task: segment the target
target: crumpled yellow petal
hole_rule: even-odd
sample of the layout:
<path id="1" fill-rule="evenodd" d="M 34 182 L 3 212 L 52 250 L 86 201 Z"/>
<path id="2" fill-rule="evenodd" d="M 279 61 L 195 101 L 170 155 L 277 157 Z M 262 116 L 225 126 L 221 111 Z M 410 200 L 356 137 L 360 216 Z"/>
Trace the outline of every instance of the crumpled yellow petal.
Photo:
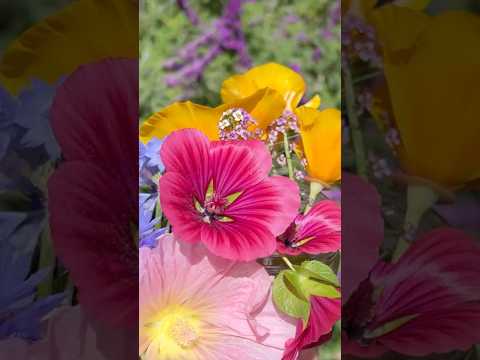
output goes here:
<path id="1" fill-rule="evenodd" d="M 477 42 L 480 31 L 480 17 L 465 12 L 449 11 L 433 17 L 424 16 L 425 22 L 421 25 L 417 14 L 409 10 L 396 7 L 386 7 L 376 15 L 376 31 L 382 39 L 389 55 L 385 60 L 384 67 L 394 118 L 401 137 L 403 148 L 400 159 L 404 170 L 410 175 L 424 178 L 450 189 L 455 189 L 480 179 L 480 122 L 478 116 L 480 109 L 478 98 L 480 79 L 480 47 L 470 45 Z M 415 33 L 408 42 L 397 34 L 411 31 Z M 399 56 L 405 58 L 399 62 Z M 410 29 L 414 25 L 418 28 Z"/>
<path id="2" fill-rule="evenodd" d="M 287 108 L 291 110 L 296 108 L 303 96 L 306 88 L 305 82 L 301 75 L 289 68 L 276 63 L 268 63 L 253 68 L 242 74 L 232 76 L 224 81 L 221 88 L 221 97 L 224 103 L 232 102 L 251 95 L 257 91 L 264 88 L 270 88 L 281 94 L 285 100 Z"/>
<path id="3" fill-rule="evenodd" d="M 326 109 L 321 111 L 306 107 L 297 108 L 297 115 L 300 126 L 300 132 L 304 154 L 307 161 L 307 170 L 308 176 L 326 185 L 331 184 L 341 179 L 341 114 L 339 110 L 335 109 Z"/>
<path id="4" fill-rule="evenodd" d="M 317 109 L 320 107 L 321 103 L 321 99 L 319 95 L 317 93 L 315 96 L 311 98 L 308 102 L 303 105 L 302 106 L 310 108 Z"/>
<path id="5" fill-rule="evenodd" d="M 61 76 L 67 75 L 75 70 L 79 65 L 93 62 L 109 57 L 138 58 L 138 3 L 131 0 L 78 0 L 69 5 L 61 11 L 47 18 L 28 30 L 9 46 L 0 63 L 0 81 L 12 94 L 16 94 L 34 78 L 43 80 L 49 83 L 56 83 Z"/>
<path id="6" fill-rule="evenodd" d="M 258 126 L 264 129 L 282 114 L 285 104 L 284 100 L 276 91 L 267 88 L 257 91 L 252 95 L 237 101 L 226 104 L 213 108 L 188 102 L 178 102 L 168 106 L 154 114 L 143 123 L 140 127 L 140 140 L 144 143 L 148 142 L 152 137 L 163 138 L 168 135 L 173 131 L 185 128 L 194 128 L 200 130 L 212 140 L 218 140 L 219 136 L 218 123 L 223 113 L 227 110 L 233 108 L 242 108 L 251 114 L 254 119 L 258 122 Z"/>

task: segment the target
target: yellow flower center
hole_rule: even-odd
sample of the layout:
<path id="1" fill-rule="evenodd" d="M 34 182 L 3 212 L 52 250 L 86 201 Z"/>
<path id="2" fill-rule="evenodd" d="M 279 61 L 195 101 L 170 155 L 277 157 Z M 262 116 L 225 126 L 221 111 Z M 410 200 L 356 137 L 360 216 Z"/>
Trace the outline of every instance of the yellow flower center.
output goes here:
<path id="1" fill-rule="evenodd" d="M 197 332 L 193 326 L 189 322 L 185 320 L 180 318 L 175 320 L 170 326 L 168 334 L 181 348 L 187 349 L 193 347 L 197 342 L 199 338 Z"/>
<path id="2" fill-rule="evenodd" d="M 156 344 L 159 348 L 161 353 L 159 359 L 181 358 L 194 349 L 199 343 L 201 339 L 202 322 L 197 313 L 180 305 L 172 305 L 164 309 L 148 322 L 143 329 L 148 337 L 151 345 Z"/>

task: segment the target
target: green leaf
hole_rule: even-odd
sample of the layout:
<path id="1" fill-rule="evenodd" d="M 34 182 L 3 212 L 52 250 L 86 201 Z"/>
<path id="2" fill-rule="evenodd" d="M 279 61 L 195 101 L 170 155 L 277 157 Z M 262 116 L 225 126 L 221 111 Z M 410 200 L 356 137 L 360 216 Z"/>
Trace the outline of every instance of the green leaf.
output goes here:
<path id="1" fill-rule="evenodd" d="M 292 317 L 308 321 L 310 309 L 310 303 L 303 298 L 298 293 L 298 291 L 293 284 L 289 281 L 285 275 L 294 272 L 290 270 L 284 270 L 278 274 L 273 283 L 272 294 L 274 303 L 280 311 Z"/>
<path id="2" fill-rule="evenodd" d="M 327 265 L 321 262 L 316 260 L 308 261 L 303 262 L 301 266 L 299 271 L 305 274 L 314 279 L 322 281 L 332 285 L 336 287 L 340 286 L 336 275 L 331 268 Z"/>

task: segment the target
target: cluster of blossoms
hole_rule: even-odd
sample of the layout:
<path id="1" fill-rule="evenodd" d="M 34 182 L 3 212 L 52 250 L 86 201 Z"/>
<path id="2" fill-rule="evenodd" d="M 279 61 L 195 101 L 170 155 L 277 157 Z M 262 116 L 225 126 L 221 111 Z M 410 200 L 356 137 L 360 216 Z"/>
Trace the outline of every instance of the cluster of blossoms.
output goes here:
<path id="1" fill-rule="evenodd" d="M 227 110 L 223 113 L 218 124 L 219 132 L 219 138 L 224 141 L 229 140 L 244 140 L 260 138 L 262 137 L 263 131 L 257 127 L 254 132 L 249 130 L 257 124 L 257 123 L 248 112 L 240 108 L 235 108 Z"/>
<path id="2" fill-rule="evenodd" d="M 342 45 L 347 51 L 350 58 L 358 58 L 363 61 L 369 63 L 375 67 L 382 67 L 382 59 L 378 53 L 375 30 L 372 26 L 366 23 L 358 17 L 353 15 L 347 15 L 342 22 L 342 35 L 341 39 Z"/>
<path id="3" fill-rule="evenodd" d="M 291 111 L 285 110 L 280 117 L 273 122 L 269 127 L 268 132 L 268 144 L 272 146 L 276 143 L 280 134 L 286 136 L 288 131 L 291 130 L 296 134 L 299 134 L 298 120 L 295 114 Z"/>
<path id="4" fill-rule="evenodd" d="M 159 165 L 156 174 L 141 172 L 141 183 L 154 185 L 144 187 L 140 195 L 140 357 L 146 360 L 178 358 L 224 359 L 232 354 L 232 349 L 241 349 L 244 359 L 273 359 L 294 360 L 308 348 L 318 346 L 330 338 L 333 326 L 340 316 L 340 300 L 339 283 L 334 269 L 319 260 L 318 255 L 328 253 L 338 254 L 340 247 L 340 204 L 320 193 L 320 182 L 334 189 L 339 181 L 340 133 L 340 113 L 333 110 L 318 111 L 319 98 L 309 101 L 309 107 L 297 106 L 304 93 L 304 81 L 296 72 L 277 64 L 266 64 L 226 80 L 221 92 L 224 103 L 215 108 L 209 108 L 188 102 L 172 104 L 145 121 L 140 130 L 142 141 L 140 157 L 143 170 L 152 162 Z M 321 132 L 324 144 L 335 150 L 335 154 L 313 151 L 317 144 L 311 132 Z M 300 188 L 306 175 L 306 171 L 315 184 L 308 195 Z M 282 257 L 285 264 L 270 277 L 273 267 L 268 264 L 266 269 L 258 263 L 271 264 Z M 242 88 L 242 83 L 253 83 L 254 78 L 259 87 L 250 92 Z M 286 89 L 279 88 L 274 81 L 279 77 L 288 85 Z M 154 147 L 157 152 L 156 162 L 148 154 Z M 301 263 L 297 257 L 303 253 L 310 257 Z M 304 170 L 294 171 L 293 161 Z M 290 282 L 297 284 L 296 290 L 289 286 Z M 260 78 L 268 83 L 258 85 Z M 276 141 L 282 135 L 283 142 Z M 297 144 L 290 143 L 292 137 Z"/>

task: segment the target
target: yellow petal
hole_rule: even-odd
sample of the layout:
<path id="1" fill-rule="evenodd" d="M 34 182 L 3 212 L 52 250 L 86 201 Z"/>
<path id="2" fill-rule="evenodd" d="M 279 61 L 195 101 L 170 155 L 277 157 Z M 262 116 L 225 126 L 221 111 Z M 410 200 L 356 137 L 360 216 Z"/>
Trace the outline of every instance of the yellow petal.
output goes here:
<path id="1" fill-rule="evenodd" d="M 251 95 L 257 91 L 264 88 L 270 88 L 281 94 L 285 101 L 288 109 L 295 109 L 305 92 L 306 85 L 301 75 L 287 67 L 276 63 L 268 63 L 253 68 L 241 75 L 234 75 L 223 82 L 221 90 L 221 96 L 224 103 L 232 102 Z"/>
<path id="2" fill-rule="evenodd" d="M 321 111 L 305 107 L 297 109 L 297 115 L 300 125 L 300 131 L 304 153 L 307 160 L 307 172 L 309 176 L 325 184 L 331 184 L 339 180 L 341 176 L 341 112 L 335 109 L 328 109 Z"/>
<path id="3" fill-rule="evenodd" d="M 0 64 L 0 81 L 14 95 L 34 78 L 40 79 L 50 83 L 56 83 L 62 75 L 67 75 L 73 71 L 80 65 L 96 61 L 108 57 L 115 57 L 138 58 L 138 4 L 131 0 L 80 0 L 74 2 L 58 13 L 46 19 L 28 30 L 9 46 Z"/>
<path id="4" fill-rule="evenodd" d="M 266 128 L 272 121 L 280 116 L 285 106 L 285 103 L 280 95 L 272 89 L 263 89 L 246 98 L 227 104 L 213 108 L 188 102 L 178 102 L 168 106 L 153 115 L 142 124 L 140 128 L 140 140 L 145 143 L 149 141 L 152 137 L 162 138 L 174 131 L 185 128 L 194 128 L 200 130 L 212 140 L 218 140 L 218 123 L 223 113 L 229 109 L 234 108 L 241 108 L 247 111 L 257 120 L 259 127 Z"/>
<path id="5" fill-rule="evenodd" d="M 154 114 L 143 123 L 140 128 L 140 140 L 145 143 L 149 141 L 152 137 L 163 138 L 172 132 L 176 130 L 187 128 L 194 128 L 200 130 L 212 140 L 218 139 L 218 135 L 217 124 L 224 110 L 217 108 L 212 108 L 187 101 L 174 103 L 166 107 L 160 111 Z"/>
<path id="6" fill-rule="evenodd" d="M 403 147 L 400 157 L 404 171 L 411 175 L 424 178 L 450 189 L 456 189 L 468 183 L 480 179 L 480 144 L 479 140 L 480 132 L 478 92 L 480 80 L 480 48 L 470 45 L 477 42 L 480 31 L 480 18 L 476 15 L 460 12 L 447 12 L 428 18 L 418 34 L 412 41 L 408 61 L 399 61 L 395 54 L 397 47 L 397 33 L 402 33 L 405 26 L 409 26 L 418 22 L 418 16 L 411 10 L 391 7 L 378 14 L 385 14 L 386 18 L 377 29 L 380 36 L 393 44 L 386 43 L 392 54 L 386 58 L 384 68 L 395 121 L 399 131 Z M 399 28 L 394 26 L 401 23 L 406 24 Z"/>
<path id="7" fill-rule="evenodd" d="M 308 102 L 301 106 L 309 107 L 310 108 L 317 109 L 320 107 L 321 103 L 321 99 L 319 95 L 317 93 L 315 96 L 311 98 Z"/>

